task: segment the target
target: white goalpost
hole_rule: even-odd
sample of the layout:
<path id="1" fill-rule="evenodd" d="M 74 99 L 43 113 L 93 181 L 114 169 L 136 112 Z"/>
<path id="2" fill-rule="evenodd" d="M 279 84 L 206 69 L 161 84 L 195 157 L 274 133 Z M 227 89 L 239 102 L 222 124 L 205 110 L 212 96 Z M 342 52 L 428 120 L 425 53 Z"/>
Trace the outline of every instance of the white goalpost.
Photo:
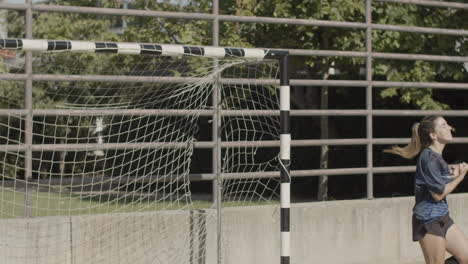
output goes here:
<path id="1" fill-rule="evenodd" d="M 190 188 L 191 181 L 195 178 L 193 168 L 203 169 L 212 159 L 200 157 L 200 149 L 213 149 L 208 128 L 217 108 L 220 113 L 220 174 L 213 172 L 206 175 L 219 181 L 222 207 L 281 203 L 281 263 L 289 264 L 289 187 L 290 181 L 289 86 L 286 52 L 272 50 L 130 43 L 53 40 L 0 39 L 0 50 L 16 50 L 16 57 L 0 59 L 0 222 L 0 263 L 74 263 L 206 263 L 221 262 L 216 253 L 220 231 L 216 227 L 221 218 L 210 201 L 200 201 Z M 211 96 L 215 88 L 220 95 L 220 102 L 214 102 Z M 194 164 L 194 160 L 202 160 L 204 164 Z"/>

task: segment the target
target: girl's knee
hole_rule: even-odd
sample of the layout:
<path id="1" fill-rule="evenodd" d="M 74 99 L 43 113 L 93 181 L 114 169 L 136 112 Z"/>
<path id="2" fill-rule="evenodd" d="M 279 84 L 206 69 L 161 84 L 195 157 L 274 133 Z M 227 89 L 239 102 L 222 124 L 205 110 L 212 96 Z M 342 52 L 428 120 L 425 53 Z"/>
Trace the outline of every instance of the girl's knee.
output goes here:
<path id="1" fill-rule="evenodd" d="M 426 264 L 445 264 L 445 260 L 444 258 L 434 257 L 435 258 L 431 258 L 426 260 Z"/>

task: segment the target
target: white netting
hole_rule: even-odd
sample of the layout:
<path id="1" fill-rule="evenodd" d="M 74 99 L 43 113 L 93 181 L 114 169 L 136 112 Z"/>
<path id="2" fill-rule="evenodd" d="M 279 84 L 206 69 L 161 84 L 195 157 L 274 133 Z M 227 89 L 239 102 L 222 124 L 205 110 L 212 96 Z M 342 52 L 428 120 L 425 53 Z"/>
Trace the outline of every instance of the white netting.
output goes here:
<path id="1" fill-rule="evenodd" d="M 0 253 L 5 263 L 202 263 L 215 261 L 216 243 L 216 212 L 211 201 L 199 202 L 190 190 L 190 177 L 195 150 L 194 145 L 200 135 L 200 110 L 213 110 L 212 93 L 214 88 L 219 89 L 221 96 L 220 109 L 225 110 L 279 110 L 275 84 L 265 84 L 265 80 L 277 78 L 277 64 L 270 61 L 251 61 L 239 58 L 223 59 L 193 56 L 158 57 L 154 56 L 58 52 L 59 53 L 34 53 L 33 73 L 41 77 L 33 81 L 33 109 L 31 158 L 27 154 L 28 134 L 26 112 L 7 113 L 0 117 L 0 175 L 1 179 L 0 208 L 2 235 L 0 239 Z M 225 148 L 221 151 L 222 196 L 227 205 L 263 204 L 277 200 L 279 181 L 272 177 L 253 178 L 253 172 L 278 171 L 278 148 L 258 148 L 247 142 L 279 139 L 279 116 L 253 116 L 248 113 L 222 117 L 221 138 L 223 142 L 236 142 L 242 144 Z M 0 107 L 4 109 L 25 109 L 25 81 L 1 81 L 0 86 Z M 1 67 L 3 73 L 23 73 L 21 64 L 15 63 L 13 68 L 6 59 Z M 211 156 L 204 159 L 204 167 L 211 167 Z M 22 54 L 18 52 L 17 59 L 21 60 Z"/>

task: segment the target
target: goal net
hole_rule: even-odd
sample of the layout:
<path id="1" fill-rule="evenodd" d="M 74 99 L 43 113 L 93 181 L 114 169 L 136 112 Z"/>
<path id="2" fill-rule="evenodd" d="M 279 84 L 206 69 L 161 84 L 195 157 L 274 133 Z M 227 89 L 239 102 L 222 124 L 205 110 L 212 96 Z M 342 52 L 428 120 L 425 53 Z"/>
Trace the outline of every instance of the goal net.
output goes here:
<path id="1" fill-rule="evenodd" d="M 268 51 L 253 49 L 183 47 L 174 45 L 30 40 L 0 40 L 0 49 L 17 50 L 15 55 L 0 61 L 0 223 L 0 258 L 2 263 L 209 263 L 216 261 L 216 204 L 199 193 L 211 191 L 210 180 L 218 180 L 223 206 L 261 205 L 279 201 L 279 178 L 273 173 L 279 170 L 279 125 L 277 87 L 278 63 L 264 58 Z M 218 139 L 213 141 L 212 123 L 220 113 Z M 196 189 L 192 185 L 197 180 L 207 180 Z M 219 147 L 219 158 L 213 158 L 212 151 Z M 219 162 L 217 172 L 210 170 L 214 162 Z M 25 50 L 33 50 L 30 60 Z M 219 100 L 213 94 L 216 90 Z"/>

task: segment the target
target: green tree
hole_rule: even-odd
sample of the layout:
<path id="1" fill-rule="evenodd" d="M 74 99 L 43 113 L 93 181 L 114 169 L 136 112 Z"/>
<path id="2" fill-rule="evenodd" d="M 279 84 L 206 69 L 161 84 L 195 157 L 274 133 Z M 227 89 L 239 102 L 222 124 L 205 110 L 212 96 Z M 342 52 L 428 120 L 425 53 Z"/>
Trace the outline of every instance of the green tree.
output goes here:
<path id="1" fill-rule="evenodd" d="M 148 17 L 129 17 L 37 12 L 34 16 L 33 38 L 86 40 L 95 41 L 118 41 L 207 45 L 212 43 L 211 21 L 202 21 Z M 226 46 L 331 50 L 365 51 L 365 30 L 295 25 L 251 23 L 222 22 L 220 33 L 221 45 Z M 221 14 L 267 17 L 310 19 L 357 22 L 365 22 L 365 6 L 363 0 L 275 0 L 269 1 L 247 0 L 220 0 Z M 453 28 L 466 29 L 468 25 L 467 10 L 373 2 L 373 23 L 442 28 Z M 373 30 L 373 51 L 384 52 L 467 56 L 468 51 L 467 40 L 462 36 L 448 36 Z M 425 82 L 467 82 L 468 76 L 463 63 L 446 63 L 436 62 L 375 59 L 373 63 L 374 80 Z M 333 57 L 304 57 L 292 59 L 292 78 L 360 80 L 365 79 L 359 69 L 365 67 L 365 58 Z M 439 99 L 431 88 L 418 88 L 388 87 L 384 89 L 375 89 L 374 107 L 379 108 L 450 109 L 449 102 Z M 135 0 L 127 8 L 162 11 L 211 13 L 211 0 L 193 0 L 181 6 L 169 0 L 159 1 Z M 104 73 L 109 67 L 123 65 L 119 60 L 130 60 L 132 58 L 102 59 L 93 54 L 75 54 L 66 58 L 55 58 L 53 62 L 97 73 Z M 292 92 L 293 106 L 299 108 L 320 108 L 320 90 L 304 87 L 295 87 Z M 86 1 L 78 0 L 49 0 L 50 3 L 64 5 L 120 8 L 120 2 L 115 0 Z M 19 12 L 9 12 L 9 32 L 11 36 L 24 37 L 24 15 Z M 34 91 L 36 107 L 53 107 L 54 101 L 67 99 L 53 97 L 38 83 Z M 362 94 L 348 88 L 336 88 L 332 91 L 340 96 L 342 108 L 353 107 L 350 102 L 362 100 Z M 23 94 L 15 85 L 2 82 L 2 93 L 17 102 L 22 102 Z M 334 127 L 334 123 L 330 122 L 330 136 L 339 136 L 352 131 Z M 317 119 L 317 125 L 303 120 L 300 131 L 313 131 L 312 126 L 319 127 Z M 127 27 L 120 33 L 110 30 L 117 24 L 121 24 L 123 19 Z M 340 75 L 328 75 L 331 66 L 339 70 Z M 3 64 L 0 68 L 3 72 L 11 70 Z M 45 73 L 53 73 L 54 67 L 47 71 L 36 69 Z M 53 63 L 45 58 L 42 63 Z M 122 73 L 129 69 L 122 68 Z M 330 101 L 331 106 L 337 103 Z"/>
<path id="2" fill-rule="evenodd" d="M 293 25 L 250 23 L 223 23 L 227 29 L 223 30 L 222 43 L 232 45 L 249 43 L 245 46 L 323 50 L 366 51 L 365 40 L 365 30 Z M 354 22 L 365 22 L 365 2 L 360 0 L 301 1 L 297 0 L 281 1 L 232 0 L 221 3 L 224 14 L 268 17 L 311 19 Z M 466 29 L 468 25 L 466 10 L 428 7 L 413 5 L 374 2 L 372 7 L 373 23 L 412 26 L 420 26 L 436 28 L 451 28 Z M 445 36 L 441 35 L 374 30 L 372 35 L 373 51 L 378 52 L 466 56 L 467 50 L 466 39 L 462 36 Z M 373 59 L 373 80 L 416 82 L 466 82 L 468 78 L 466 69 L 462 63 L 449 63 L 407 60 L 393 60 Z M 360 74 L 360 68 L 365 68 L 365 58 L 334 57 L 321 57 L 293 58 L 292 74 L 294 78 L 360 80 L 365 79 L 365 75 Z M 430 110 L 450 109 L 449 101 L 438 99 L 432 88 L 417 88 L 390 87 L 382 89 L 374 89 L 374 108 L 408 108 Z M 292 104 L 298 108 L 318 108 L 325 105 L 327 99 L 320 101 L 320 90 L 309 87 L 294 87 L 291 96 Z M 350 102 L 363 102 L 364 94 L 349 88 L 334 88 L 335 96 L 330 104 L 340 108 L 357 107 Z M 337 127 L 330 121 L 330 137 L 355 136 L 360 138 L 364 135 L 356 135 L 356 129 L 346 129 L 353 126 L 357 119 L 349 118 L 349 125 Z M 310 134 L 321 129 L 319 120 L 311 124 L 309 119 L 296 121 L 298 131 L 307 131 L 304 135 L 298 132 L 299 137 L 321 137 L 320 133 Z M 295 165 L 310 168 L 309 160 L 304 159 Z M 332 66 L 340 71 L 339 75 L 329 75 L 329 70 Z M 322 98 L 328 90 L 323 87 Z M 366 108 L 362 104 L 357 108 Z M 310 152 L 303 155 L 310 156 Z"/>

